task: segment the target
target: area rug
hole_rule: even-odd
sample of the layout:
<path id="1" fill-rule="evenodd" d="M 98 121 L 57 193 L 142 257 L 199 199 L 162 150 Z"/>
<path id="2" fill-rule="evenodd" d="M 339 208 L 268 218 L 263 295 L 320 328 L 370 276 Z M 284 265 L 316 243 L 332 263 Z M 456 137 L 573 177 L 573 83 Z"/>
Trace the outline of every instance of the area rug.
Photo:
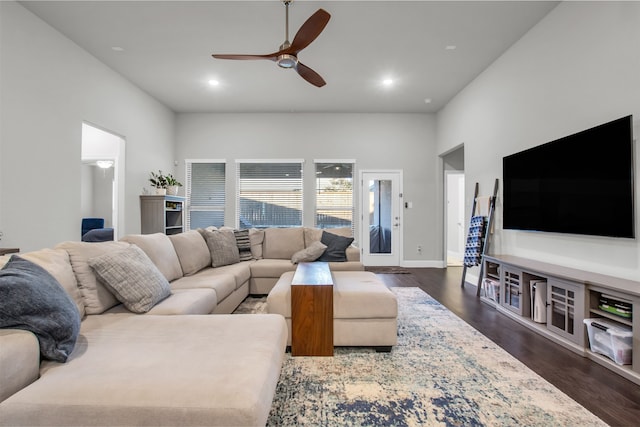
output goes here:
<path id="1" fill-rule="evenodd" d="M 552 426 L 602 426 L 606 424 L 466 323 L 418 288 L 390 288 L 397 295 L 399 308 L 398 345 L 389 353 L 377 353 L 372 349 L 352 348 L 336 348 L 334 357 L 293 357 L 287 352 L 268 422 L 270 426 Z M 264 298 L 248 298 L 238 312 L 263 312 L 266 307 Z"/>

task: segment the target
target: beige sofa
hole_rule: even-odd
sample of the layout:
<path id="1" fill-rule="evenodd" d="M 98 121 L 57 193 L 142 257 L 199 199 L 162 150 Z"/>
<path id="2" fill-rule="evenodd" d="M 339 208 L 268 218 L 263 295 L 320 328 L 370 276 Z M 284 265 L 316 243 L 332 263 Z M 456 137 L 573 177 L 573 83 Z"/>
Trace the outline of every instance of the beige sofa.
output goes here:
<path id="1" fill-rule="evenodd" d="M 256 231 L 251 238 L 253 259 L 213 268 L 206 240 L 197 230 L 169 237 L 161 234 L 127 236 L 120 241 L 99 243 L 65 242 L 55 248 L 19 255 L 46 269 L 57 280 L 74 302 L 82 321 L 75 347 L 65 363 L 41 360 L 38 340 L 32 332 L 16 329 L 0 329 L 0 425 L 265 425 L 282 365 L 288 334 L 286 322 L 281 315 L 229 315 L 249 293 L 267 294 L 284 271 L 295 270 L 291 256 L 321 236 L 321 230 L 299 228 Z M 132 246 L 140 247 L 170 284 L 171 294 L 142 315 L 130 312 L 96 276 L 88 261 Z M 348 262 L 335 263 L 332 268 L 363 270 L 357 249 L 348 248 Z M 3 257 L 1 267 L 9 257 Z"/>

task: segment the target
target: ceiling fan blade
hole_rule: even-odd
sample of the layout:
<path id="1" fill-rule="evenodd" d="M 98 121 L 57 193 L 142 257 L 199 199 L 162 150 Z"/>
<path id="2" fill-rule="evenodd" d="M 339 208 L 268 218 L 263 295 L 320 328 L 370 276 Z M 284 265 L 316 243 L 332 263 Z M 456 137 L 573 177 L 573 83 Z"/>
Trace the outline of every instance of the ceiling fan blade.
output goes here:
<path id="1" fill-rule="evenodd" d="M 274 61 L 277 59 L 278 53 L 273 54 L 259 55 L 235 54 L 213 54 L 212 56 L 217 59 L 245 60 L 254 60 L 265 59 Z"/>
<path id="2" fill-rule="evenodd" d="M 318 37 L 329 21 L 331 15 L 323 9 L 319 9 L 302 25 L 296 34 L 290 47 L 286 49 L 286 53 L 291 53 L 296 54 L 306 47 Z"/>
<path id="3" fill-rule="evenodd" d="M 296 69 L 299 75 L 314 86 L 321 87 L 325 85 L 326 83 L 322 77 L 316 72 L 310 68 L 299 62 L 298 61 Z"/>

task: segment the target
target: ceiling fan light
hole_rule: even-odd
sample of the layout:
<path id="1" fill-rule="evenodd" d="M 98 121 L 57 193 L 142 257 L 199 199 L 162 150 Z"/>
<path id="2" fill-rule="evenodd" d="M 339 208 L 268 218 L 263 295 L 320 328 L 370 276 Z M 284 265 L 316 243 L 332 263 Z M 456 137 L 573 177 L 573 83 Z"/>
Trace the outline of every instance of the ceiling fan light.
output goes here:
<path id="1" fill-rule="evenodd" d="M 107 169 L 113 166 L 114 165 L 114 161 L 112 160 L 100 160 L 96 161 L 96 163 L 97 166 L 102 169 Z"/>
<path id="2" fill-rule="evenodd" d="M 283 54 L 279 56 L 278 55 L 277 64 L 282 68 L 292 68 L 296 66 L 298 62 L 297 58 L 295 56 L 287 54 Z"/>

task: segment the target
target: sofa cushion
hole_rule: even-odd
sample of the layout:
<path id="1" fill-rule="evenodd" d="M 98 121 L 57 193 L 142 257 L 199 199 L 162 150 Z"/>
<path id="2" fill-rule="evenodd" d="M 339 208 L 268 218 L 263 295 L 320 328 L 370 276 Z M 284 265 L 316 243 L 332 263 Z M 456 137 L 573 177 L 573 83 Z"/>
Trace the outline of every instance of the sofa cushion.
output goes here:
<path id="1" fill-rule="evenodd" d="M 183 273 L 178 256 L 171 241 L 168 236 L 162 233 L 155 233 L 146 235 L 138 234 L 125 236 L 120 240 L 132 243 L 141 248 L 162 273 L 168 281 L 172 281 L 183 276 Z"/>
<path id="2" fill-rule="evenodd" d="M 114 315 L 110 316 L 89 316 L 82 324 L 83 340 L 79 342 L 70 362 L 64 365 L 45 363 L 37 381 L 0 404 L 0 425 L 97 425 L 202 426 L 209 425 L 232 426 L 266 425 L 285 354 L 287 329 L 284 319 L 277 315 L 154 316 L 148 315 Z"/>
<path id="3" fill-rule="evenodd" d="M 190 230 L 185 232 L 172 235 L 169 236 L 177 255 L 182 269 L 183 275 L 191 275 L 207 267 L 211 264 L 211 260 L 209 250 L 203 236 L 196 230 Z"/>
<path id="4" fill-rule="evenodd" d="M 144 315 L 200 315 L 209 314 L 213 312 L 217 305 L 217 299 L 216 292 L 212 289 L 203 289 L 183 289 L 173 290 L 170 296 L 161 301 L 148 311 Z M 122 303 L 105 312 L 107 314 L 129 314 L 133 315 Z"/>
<path id="5" fill-rule="evenodd" d="M 32 252 L 20 254 L 21 257 L 41 266 L 51 274 L 60 284 L 73 300 L 77 308 L 81 318 L 85 316 L 85 308 L 83 299 L 74 273 L 69 259 L 69 255 L 65 250 L 59 249 L 51 249 L 47 248 Z"/>
<path id="6" fill-rule="evenodd" d="M 346 250 L 352 243 L 354 239 L 351 237 L 346 237 L 323 231 L 321 241 L 323 244 L 327 245 L 327 248 L 319 259 L 319 261 L 331 262 L 340 262 L 347 261 Z"/>
<path id="7" fill-rule="evenodd" d="M 185 289 L 199 289 L 197 288 L 213 289 L 216 293 L 218 304 L 230 295 L 236 290 L 236 279 L 232 274 L 224 273 L 218 268 L 206 268 L 195 275 L 187 276 L 170 283 L 172 290 Z"/>
<path id="8" fill-rule="evenodd" d="M 111 289 L 119 301 L 123 303 L 127 309 L 135 313 L 146 313 L 159 302 L 171 295 L 171 290 L 168 282 L 164 276 L 144 252 L 134 244 L 129 247 L 120 251 L 105 254 L 89 260 L 89 264 L 94 270 L 101 281 Z"/>
<path id="9" fill-rule="evenodd" d="M 234 230 L 234 234 L 236 239 L 237 246 L 239 251 L 239 261 L 247 261 L 253 258 L 251 251 L 251 243 L 249 237 L 249 229 L 243 229 L 241 230 Z"/>
<path id="10" fill-rule="evenodd" d="M 40 359 L 40 354 L 38 340 L 34 334 L 28 331 L 13 329 L 0 329 L 0 402 L 37 380 L 39 375 Z"/>
<path id="11" fill-rule="evenodd" d="M 263 249 L 263 257 L 269 259 L 283 259 L 290 260 L 293 254 L 305 248 L 304 241 L 304 232 L 302 227 L 292 227 L 290 228 L 269 228 L 265 230 Z"/>
<path id="12" fill-rule="evenodd" d="M 317 241 L 312 243 L 304 249 L 297 252 L 291 257 L 291 262 L 295 264 L 302 262 L 311 262 L 317 260 L 325 251 L 327 247 L 326 245 L 319 241 Z"/>
<path id="13" fill-rule="evenodd" d="M 240 262 L 240 258 L 235 236 L 232 230 L 214 230 L 216 231 L 199 230 L 203 236 L 209 249 L 212 267 L 218 267 L 232 264 Z"/>
<path id="14" fill-rule="evenodd" d="M 0 328 L 20 329 L 29 331 L 37 336 L 42 357 L 59 362 L 65 362 L 74 348 L 80 329 L 80 316 L 75 303 L 54 277 L 43 268 L 32 262 L 15 255 L 10 260 L 0 271 Z"/>
<path id="15" fill-rule="evenodd" d="M 87 314 L 99 314 L 119 303 L 111 291 L 103 284 L 98 280 L 93 270 L 88 263 L 89 259 L 100 255 L 114 251 L 121 250 L 131 245 L 125 242 L 98 242 L 94 243 L 86 242 L 69 242 L 60 243 L 56 248 L 64 249 L 69 254 L 69 258 L 85 305 L 85 310 Z"/>
<path id="16" fill-rule="evenodd" d="M 236 285 L 236 289 L 240 288 L 244 284 L 250 279 L 251 275 L 250 265 L 255 261 L 252 260 L 247 262 L 247 261 L 220 267 L 215 268 L 214 270 L 216 274 L 226 274 L 231 275 L 234 277 Z"/>
<path id="17" fill-rule="evenodd" d="M 249 236 L 251 247 L 251 251 L 253 259 L 257 260 L 263 258 L 263 248 L 264 234 L 264 230 L 260 230 L 253 228 L 249 230 Z"/>
<path id="18" fill-rule="evenodd" d="M 296 265 L 292 263 L 289 259 L 285 260 L 279 259 L 265 259 L 259 260 L 250 265 L 252 278 L 279 278 L 284 272 L 296 270 Z"/>

